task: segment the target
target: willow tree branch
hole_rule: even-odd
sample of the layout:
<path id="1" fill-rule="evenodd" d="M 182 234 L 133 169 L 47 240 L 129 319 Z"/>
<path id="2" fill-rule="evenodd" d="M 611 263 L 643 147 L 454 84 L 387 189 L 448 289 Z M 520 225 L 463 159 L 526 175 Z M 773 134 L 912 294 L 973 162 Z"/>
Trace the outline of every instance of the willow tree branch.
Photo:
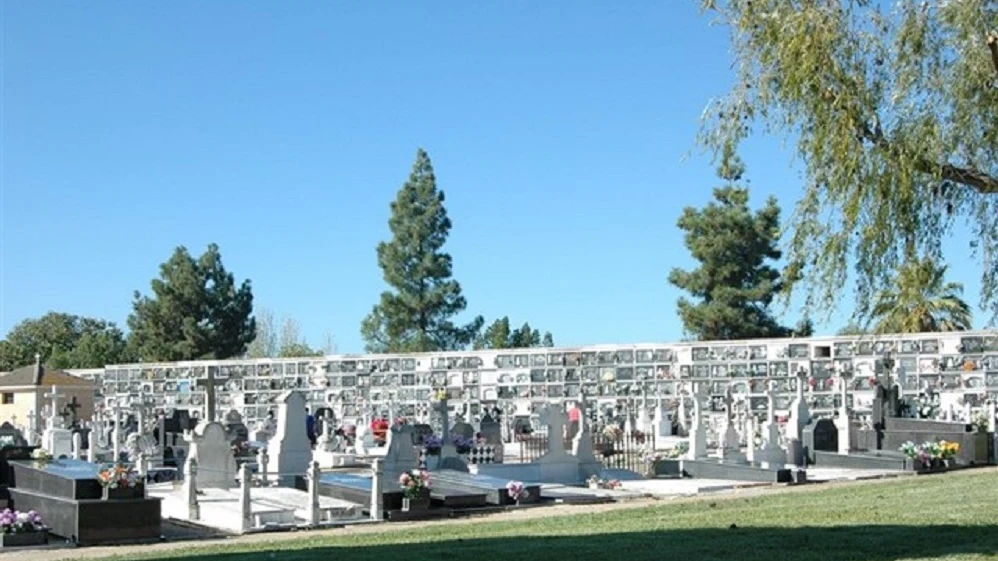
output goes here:
<path id="1" fill-rule="evenodd" d="M 916 168 L 923 173 L 938 174 L 943 179 L 972 188 L 982 194 L 989 194 L 998 195 L 998 178 L 987 173 L 970 167 L 963 167 L 947 163 L 941 163 L 921 157 L 915 163 Z M 865 123 L 860 126 L 860 133 L 863 138 L 888 152 L 894 152 L 894 147 L 884 134 L 878 123 L 874 128 Z M 998 53 L 998 38 L 992 50 Z"/>
<path id="2" fill-rule="evenodd" d="M 991 54 L 992 62 L 995 69 L 996 74 L 998 74 L 998 33 L 992 32 L 988 34 L 987 40 L 987 44 L 990 50 Z"/>

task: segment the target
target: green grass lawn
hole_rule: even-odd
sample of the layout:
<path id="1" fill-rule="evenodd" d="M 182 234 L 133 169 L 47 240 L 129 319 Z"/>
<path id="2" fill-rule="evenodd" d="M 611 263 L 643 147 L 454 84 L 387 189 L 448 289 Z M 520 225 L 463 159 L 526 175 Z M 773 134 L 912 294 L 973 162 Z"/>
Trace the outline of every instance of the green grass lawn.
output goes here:
<path id="1" fill-rule="evenodd" d="M 182 559 L 205 561 L 333 561 L 383 561 L 429 559 L 535 561 L 593 561 L 610 558 L 631 561 L 707 560 L 762 561 L 890 561 L 911 559 L 980 560 L 998 558 L 998 473 L 990 469 L 983 471 L 887 480 L 873 484 L 827 488 L 815 487 L 816 491 L 773 494 L 745 498 L 729 497 L 598 513 L 579 508 L 578 514 L 516 521 L 515 516 L 481 519 L 469 524 L 442 524 L 422 528 L 386 525 L 377 533 L 349 535 L 300 534 L 300 540 L 197 546 L 140 557 L 129 556 L 116 559 Z"/>

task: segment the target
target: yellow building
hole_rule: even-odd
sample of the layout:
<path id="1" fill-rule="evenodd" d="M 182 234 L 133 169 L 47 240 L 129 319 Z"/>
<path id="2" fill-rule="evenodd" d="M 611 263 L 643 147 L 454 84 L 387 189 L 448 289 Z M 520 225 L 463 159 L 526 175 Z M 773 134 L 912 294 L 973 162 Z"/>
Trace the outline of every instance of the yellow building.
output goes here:
<path id="1" fill-rule="evenodd" d="M 0 423 L 8 421 L 26 432 L 31 425 L 31 415 L 37 414 L 40 418 L 52 403 L 53 388 L 56 388 L 57 400 L 55 411 L 62 416 L 67 427 L 77 418 L 80 422 L 91 420 L 94 410 L 95 385 L 90 381 L 73 375 L 63 371 L 47 369 L 37 362 L 36 365 L 26 366 L 0 376 Z"/>

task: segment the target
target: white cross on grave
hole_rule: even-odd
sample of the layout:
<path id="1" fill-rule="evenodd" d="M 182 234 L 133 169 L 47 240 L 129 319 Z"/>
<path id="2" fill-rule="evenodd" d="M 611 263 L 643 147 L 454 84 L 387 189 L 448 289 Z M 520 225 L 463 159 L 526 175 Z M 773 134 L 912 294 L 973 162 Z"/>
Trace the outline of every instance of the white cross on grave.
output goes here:
<path id="1" fill-rule="evenodd" d="M 208 368 L 206 379 L 199 379 L 196 383 L 196 387 L 204 388 L 206 395 L 206 421 L 211 422 L 216 421 L 216 397 L 215 392 L 216 386 L 216 382 L 224 382 L 228 379 L 224 378 L 215 378 L 214 369 Z"/>
<path id="2" fill-rule="evenodd" d="M 59 419 L 58 408 L 58 401 L 59 395 L 57 386 L 52 386 L 51 393 L 45 395 L 45 397 L 51 398 L 51 406 L 49 410 L 48 428 L 55 428 L 57 425 L 57 419 Z"/>
<path id="3" fill-rule="evenodd" d="M 544 417 L 544 421 L 547 426 L 548 432 L 548 454 L 555 455 L 564 453 L 564 432 L 567 420 L 567 416 L 558 405 L 552 403 L 545 406 Z"/>

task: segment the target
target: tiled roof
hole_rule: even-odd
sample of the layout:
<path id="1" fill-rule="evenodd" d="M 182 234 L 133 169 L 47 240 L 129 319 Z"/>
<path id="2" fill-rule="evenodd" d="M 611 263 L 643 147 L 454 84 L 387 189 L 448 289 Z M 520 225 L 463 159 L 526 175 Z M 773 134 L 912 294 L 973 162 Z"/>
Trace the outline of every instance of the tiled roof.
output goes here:
<path id="1" fill-rule="evenodd" d="M 92 382 L 60 370 L 48 370 L 43 366 L 31 365 L 16 369 L 11 372 L 0 375 L 0 387 L 31 386 L 51 387 L 56 386 L 93 386 Z"/>

